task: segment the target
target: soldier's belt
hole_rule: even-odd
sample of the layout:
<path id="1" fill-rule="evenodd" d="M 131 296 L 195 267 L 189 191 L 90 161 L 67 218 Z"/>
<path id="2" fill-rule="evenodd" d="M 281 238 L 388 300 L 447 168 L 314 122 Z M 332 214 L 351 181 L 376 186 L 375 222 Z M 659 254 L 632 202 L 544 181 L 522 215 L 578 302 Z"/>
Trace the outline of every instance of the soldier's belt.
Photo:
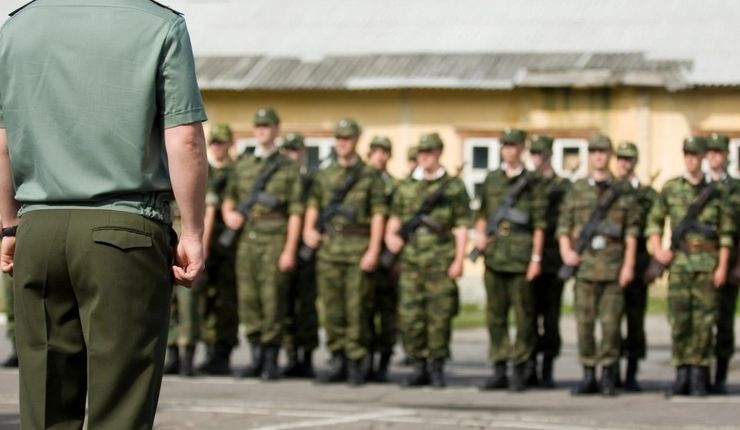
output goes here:
<path id="1" fill-rule="evenodd" d="M 370 225 L 340 225 L 330 225 L 327 230 L 327 234 L 335 236 L 370 236 Z"/>
<path id="2" fill-rule="evenodd" d="M 283 212 L 275 211 L 260 213 L 251 215 L 250 220 L 254 222 L 264 221 L 269 220 L 283 220 L 287 219 L 287 214 Z"/>
<path id="3" fill-rule="evenodd" d="M 681 249 L 686 252 L 710 252 L 718 250 L 718 242 L 714 241 L 685 240 L 681 245 Z"/>
<path id="4" fill-rule="evenodd" d="M 533 231 L 530 226 L 513 223 L 506 220 L 499 222 L 498 228 L 496 232 L 496 237 L 507 237 L 513 234 L 519 234 L 524 233 L 531 234 Z"/>

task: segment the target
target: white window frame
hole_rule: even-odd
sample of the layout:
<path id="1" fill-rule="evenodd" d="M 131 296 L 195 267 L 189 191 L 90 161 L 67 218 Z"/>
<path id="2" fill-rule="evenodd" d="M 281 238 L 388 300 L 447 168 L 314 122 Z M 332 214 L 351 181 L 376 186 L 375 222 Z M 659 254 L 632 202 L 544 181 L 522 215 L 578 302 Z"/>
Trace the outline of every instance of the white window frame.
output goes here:
<path id="1" fill-rule="evenodd" d="M 475 210 L 480 207 L 480 201 L 475 194 L 475 185 L 483 183 L 489 171 L 498 169 L 501 163 L 500 154 L 501 143 L 499 137 L 470 137 L 464 139 L 463 143 L 464 149 L 464 161 L 463 180 L 471 200 L 471 208 Z M 483 147 L 488 149 L 488 164 L 487 168 L 473 168 L 473 160 L 474 148 Z"/>
<path id="2" fill-rule="evenodd" d="M 554 171 L 560 176 L 573 180 L 579 179 L 587 176 L 588 172 L 588 141 L 584 138 L 556 138 L 553 143 L 552 166 Z M 575 148 L 579 150 L 579 159 L 580 163 L 577 171 L 570 173 L 565 172 L 563 168 L 564 154 L 566 148 Z"/>
<path id="3" fill-rule="evenodd" d="M 728 171 L 730 175 L 736 178 L 740 179 L 740 138 L 734 138 L 730 140 L 729 149 L 729 156 Z"/>

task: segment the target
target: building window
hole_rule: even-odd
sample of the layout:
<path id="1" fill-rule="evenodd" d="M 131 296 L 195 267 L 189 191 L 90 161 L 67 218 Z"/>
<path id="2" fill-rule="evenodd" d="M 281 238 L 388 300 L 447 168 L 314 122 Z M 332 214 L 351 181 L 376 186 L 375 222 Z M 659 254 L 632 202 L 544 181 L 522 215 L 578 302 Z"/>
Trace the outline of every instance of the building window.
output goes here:
<path id="1" fill-rule="evenodd" d="M 324 160 L 328 160 L 331 155 L 334 142 L 334 138 L 308 137 L 305 140 L 307 148 L 306 167 L 309 169 L 317 169 Z"/>
<path id="2" fill-rule="evenodd" d="M 553 147 L 552 162 L 553 170 L 560 176 L 573 180 L 585 177 L 588 173 L 588 143 L 586 139 L 576 138 L 559 138 L 554 140 Z"/>
<path id="3" fill-rule="evenodd" d="M 499 168 L 500 162 L 500 143 L 498 138 L 484 138 L 474 137 L 464 139 L 464 168 L 462 176 L 468 193 L 471 197 L 471 208 L 476 209 L 480 206 L 480 196 L 483 183 L 488 172 Z"/>
<path id="4" fill-rule="evenodd" d="M 734 138 L 730 140 L 729 151 L 729 163 L 728 170 L 730 175 L 736 178 L 740 178 L 740 138 Z"/>

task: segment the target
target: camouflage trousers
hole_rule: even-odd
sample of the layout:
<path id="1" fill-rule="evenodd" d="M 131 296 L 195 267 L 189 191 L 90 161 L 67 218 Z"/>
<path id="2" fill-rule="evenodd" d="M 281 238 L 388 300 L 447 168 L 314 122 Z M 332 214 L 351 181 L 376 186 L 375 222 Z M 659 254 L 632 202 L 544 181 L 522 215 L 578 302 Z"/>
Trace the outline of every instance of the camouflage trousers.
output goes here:
<path id="1" fill-rule="evenodd" d="M 453 317 L 459 312 L 459 297 L 457 284 L 447 276 L 447 265 L 442 265 L 431 267 L 425 267 L 402 263 L 400 270 L 399 286 L 400 296 L 399 314 L 400 320 L 400 330 L 405 351 L 410 358 L 419 359 L 445 359 L 450 357 L 451 325 Z"/>
<path id="2" fill-rule="evenodd" d="M 367 356 L 370 340 L 370 331 L 368 321 L 369 305 L 372 299 L 372 281 L 369 275 L 361 270 L 357 261 L 352 263 L 328 261 L 319 259 L 316 266 L 318 292 L 324 315 L 324 326 L 327 338 L 327 347 L 331 353 L 343 351 L 350 360 L 357 360 Z"/>
<path id="3" fill-rule="evenodd" d="M 283 248 L 285 239 L 284 235 L 274 235 L 257 237 L 244 233 L 239 242 L 236 258 L 236 273 L 238 290 L 239 316 L 245 326 L 247 339 L 252 344 L 259 344 L 280 345 L 282 342 L 287 304 L 287 295 L 288 283 L 290 274 L 281 272 L 278 267 L 278 261 Z"/>
<path id="4" fill-rule="evenodd" d="M 370 320 L 370 326 L 372 334 L 371 345 L 373 351 L 383 353 L 392 353 L 398 336 L 398 304 L 399 298 L 397 272 L 394 270 L 387 270 L 379 267 L 372 275 L 375 287 L 374 291 L 372 308 L 369 316 Z"/>
<path id="5" fill-rule="evenodd" d="M 2 276 L 2 281 L 5 298 L 5 307 L 7 319 L 6 332 L 7 338 L 14 343 L 15 339 L 14 296 L 13 285 L 13 279 L 10 275 L 3 273 Z"/>
<path id="6" fill-rule="evenodd" d="M 626 321 L 626 336 L 623 337 L 621 348 L 622 355 L 630 359 L 644 359 L 646 355 L 647 344 L 646 340 L 645 323 L 645 317 L 647 309 L 648 289 L 647 285 L 638 277 L 624 289 L 624 318 Z"/>
<path id="7" fill-rule="evenodd" d="M 534 300 L 532 286 L 526 279 L 525 274 L 521 273 L 510 273 L 493 271 L 487 268 L 484 277 L 487 296 L 486 316 L 490 340 L 489 357 L 492 362 L 506 361 L 511 360 L 515 363 L 523 363 L 529 360 L 534 351 L 536 338 L 532 316 L 534 312 Z M 508 327 L 509 310 L 513 311 L 516 333 L 513 343 L 510 339 Z"/>
<path id="8" fill-rule="evenodd" d="M 535 310 L 533 314 L 533 325 L 536 335 L 536 342 L 535 353 L 539 353 L 552 358 L 557 357 L 560 353 L 562 343 L 559 326 L 561 310 L 562 294 L 564 283 L 558 279 L 556 273 L 544 273 L 533 281 L 534 306 Z"/>
<path id="9" fill-rule="evenodd" d="M 297 269 L 290 277 L 288 292 L 288 303 L 285 324 L 285 333 L 283 339 L 283 344 L 286 351 L 293 351 L 300 347 L 310 352 L 317 348 L 319 343 L 318 331 L 319 327 L 318 314 L 316 306 L 317 295 L 316 284 L 316 261 L 307 262 L 299 261 Z"/>
<path id="10" fill-rule="evenodd" d="M 214 345 L 220 343 L 234 346 L 238 345 L 238 327 L 239 323 L 237 307 L 237 297 L 235 271 L 235 258 L 233 253 L 226 253 L 211 247 L 205 273 L 193 286 L 193 290 L 198 292 L 199 301 L 198 308 L 201 324 L 201 338 L 207 345 Z"/>
<path id="11" fill-rule="evenodd" d="M 738 285 L 725 284 L 717 293 L 717 317 L 714 355 L 719 358 L 730 359 L 734 353 L 735 347 L 735 340 L 734 325 L 739 289 Z"/>
<path id="12" fill-rule="evenodd" d="M 685 365 L 700 366 L 710 366 L 713 338 L 713 330 L 717 316 L 716 298 L 717 294 L 712 282 L 712 273 L 671 271 L 669 275 L 668 304 L 669 321 L 671 325 L 672 339 L 672 365 L 677 366 Z"/>
<path id="13" fill-rule="evenodd" d="M 178 346 L 182 347 L 191 346 L 195 346 L 200 339 L 200 324 L 198 312 L 198 292 L 176 284 L 173 289 L 173 294 L 171 304 L 171 310 L 167 342 L 168 346 Z"/>
<path id="14" fill-rule="evenodd" d="M 576 278 L 574 290 L 575 295 L 574 299 L 575 313 L 577 324 L 579 359 L 583 366 L 608 366 L 619 360 L 621 339 L 620 326 L 624 303 L 623 292 L 617 282 L 593 282 Z M 595 325 L 597 321 L 600 323 L 602 338 L 598 349 L 595 334 Z"/>

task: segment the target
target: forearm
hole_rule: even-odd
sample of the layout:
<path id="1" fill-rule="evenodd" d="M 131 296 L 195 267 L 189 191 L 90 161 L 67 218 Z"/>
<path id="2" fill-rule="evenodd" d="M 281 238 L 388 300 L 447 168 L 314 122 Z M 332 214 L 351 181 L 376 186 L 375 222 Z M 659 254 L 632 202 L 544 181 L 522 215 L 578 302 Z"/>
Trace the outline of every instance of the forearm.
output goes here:
<path id="1" fill-rule="evenodd" d="M 12 178 L 12 172 L 7 144 L 7 135 L 5 129 L 0 129 L 0 173 L 0 202 L 0 219 L 3 226 L 14 226 L 18 224 L 18 217 L 19 203 L 14 199 L 15 191 Z"/>
<path id="2" fill-rule="evenodd" d="M 475 227 L 476 234 L 478 237 L 482 237 L 486 236 L 486 220 L 482 218 L 478 218 L 477 220 L 476 218 L 474 229 Z"/>
<path id="3" fill-rule="evenodd" d="M 729 266 L 730 248 L 724 246 L 719 248 L 718 259 L 718 263 L 717 268 L 726 272 Z"/>
<path id="4" fill-rule="evenodd" d="M 172 187 L 181 216 L 181 236 L 187 238 L 195 238 L 202 239 L 204 229 L 205 201 L 207 174 L 207 166 L 205 142 L 201 123 L 196 123 L 172 128 L 165 130 L 165 141 Z"/>
<path id="5" fill-rule="evenodd" d="M 374 253 L 379 254 L 382 246 L 383 236 L 385 224 L 385 217 L 381 214 L 376 214 L 371 217 L 370 236 L 370 240 L 369 244 L 368 251 Z"/>
<path id="6" fill-rule="evenodd" d="M 385 230 L 384 235 L 386 243 L 396 238 L 401 239 L 399 234 L 400 226 L 400 219 L 394 216 L 391 216 L 388 220 Z"/>
<path id="7" fill-rule="evenodd" d="M 544 239 L 545 237 L 544 230 L 540 228 L 534 230 L 533 236 L 532 249 L 532 256 L 542 256 L 544 245 Z"/>
<path id="8" fill-rule="evenodd" d="M 221 209 L 222 213 L 230 213 L 234 211 L 236 206 L 235 202 L 233 200 L 229 199 L 225 199 L 221 205 Z"/>
<path id="9" fill-rule="evenodd" d="M 467 242 L 467 227 L 456 227 L 453 231 L 455 246 L 455 261 L 463 261 L 465 257 L 465 254 Z"/>
<path id="10" fill-rule="evenodd" d="M 317 220 L 319 215 L 318 210 L 314 207 L 309 206 L 306 210 L 303 228 L 304 235 L 308 231 L 315 229 Z"/>
<path id="11" fill-rule="evenodd" d="M 558 240 L 559 244 L 559 250 L 561 257 L 563 256 L 572 250 L 572 244 L 571 239 L 569 236 L 565 235 L 561 235 Z"/>
<path id="12" fill-rule="evenodd" d="M 650 236 L 649 237 L 648 241 L 649 241 L 650 248 L 652 251 L 653 255 L 658 251 L 662 249 L 661 239 L 659 235 L 655 234 Z"/>
<path id="13" fill-rule="evenodd" d="M 636 252 L 637 246 L 637 241 L 636 237 L 632 236 L 627 236 L 625 239 L 625 249 L 623 263 L 623 267 L 628 267 L 634 269 L 635 265 Z"/>
<path id="14" fill-rule="evenodd" d="M 296 214 L 291 214 L 289 217 L 288 222 L 286 238 L 284 245 L 283 251 L 288 253 L 295 254 L 297 249 L 301 234 L 301 224 L 302 220 L 300 215 Z"/>

